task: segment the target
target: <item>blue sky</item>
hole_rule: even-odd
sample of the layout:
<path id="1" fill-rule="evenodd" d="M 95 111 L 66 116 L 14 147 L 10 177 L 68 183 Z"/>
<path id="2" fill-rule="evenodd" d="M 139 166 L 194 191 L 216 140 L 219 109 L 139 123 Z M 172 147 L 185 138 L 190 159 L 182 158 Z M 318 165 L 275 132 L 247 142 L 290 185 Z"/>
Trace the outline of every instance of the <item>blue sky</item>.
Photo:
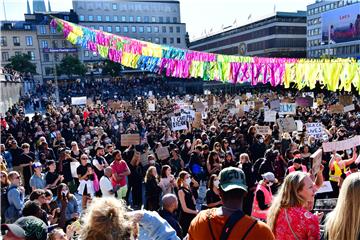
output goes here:
<path id="1" fill-rule="evenodd" d="M 187 24 L 187 30 L 189 33 L 191 39 L 201 37 L 206 30 L 208 34 L 212 28 L 212 32 L 220 31 L 222 26 L 226 26 L 233 25 L 236 20 L 236 25 L 242 25 L 255 20 L 269 15 L 273 13 L 275 6 L 276 11 L 289 11 L 294 12 L 297 10 L 306 10 L 306 6 L 316 1 L 314 0 L 180 0 L 181 10 L 181 21 Z M 5 7 L 7 20 L 23 20 L 26 9 L 26 0 L 1 0 L 0 20 L 5 20 L 4 9 Z M 50 0 L 51 6 L 53 11 L 65 11 L 72 8 L 72 0 Z M 30 0 L 30 7 L 32 7 L 32 0 Z M 45 0 L 46 6 L 48 0 Z M 248 21 L 248 19 L 251 14 L 251 17 Z"/>

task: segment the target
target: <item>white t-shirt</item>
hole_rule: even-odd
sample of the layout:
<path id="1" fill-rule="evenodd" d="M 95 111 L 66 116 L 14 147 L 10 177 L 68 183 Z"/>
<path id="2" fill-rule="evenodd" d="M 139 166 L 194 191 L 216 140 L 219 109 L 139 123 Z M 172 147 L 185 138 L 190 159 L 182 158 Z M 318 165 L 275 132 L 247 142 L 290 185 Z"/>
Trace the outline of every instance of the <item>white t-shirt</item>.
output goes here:
<path id="1" fill-rule="evenodd" d="M 100 189 L 102 193 L 103 197 L 115 197 L 115 194 L 110 194 L 109 191 L 112 190 L 113 190 L 113 186 L 112 186 L 111 182 L 108 177 L 104 176 L 102 176 L 100 180 Z"/>

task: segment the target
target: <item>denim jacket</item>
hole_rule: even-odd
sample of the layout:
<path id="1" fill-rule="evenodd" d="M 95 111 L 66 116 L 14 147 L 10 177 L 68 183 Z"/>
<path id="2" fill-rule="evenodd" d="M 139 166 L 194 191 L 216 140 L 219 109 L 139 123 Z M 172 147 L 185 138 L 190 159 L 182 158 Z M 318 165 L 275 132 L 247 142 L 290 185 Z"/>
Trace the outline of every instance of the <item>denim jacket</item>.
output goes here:
<path id="1" fill-rule="evenodd" d="M 167 221 L 160 217 L 160 216 L 157 212 L 149 211 L 144 211 L 144 215 L 142 219 L 139 224 L 140 228 L 139 229 L 139 238 L 137 239 L 146 240 L 179 240 L 181 239 L 177 237 L 176 232 L 169 224 Z"/>

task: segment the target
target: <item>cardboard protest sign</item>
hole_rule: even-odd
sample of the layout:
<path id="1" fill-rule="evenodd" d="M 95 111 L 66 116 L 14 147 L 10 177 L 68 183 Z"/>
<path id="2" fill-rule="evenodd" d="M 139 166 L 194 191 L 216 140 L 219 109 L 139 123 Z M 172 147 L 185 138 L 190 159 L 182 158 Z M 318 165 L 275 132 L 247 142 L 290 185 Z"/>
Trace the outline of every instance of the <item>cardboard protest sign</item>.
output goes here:
<path id="1" fill-rule="evenodd" d="M 277 112 L 276 111 L 268 110 L 270 111 L 265 111 L 264 114 L 264 122 L 276 122 L 276 116 Z"/>
<path id="2" fill-rule="evenodd" d="M 239 108 L 238 116 L 240 117 L 244 117 L 245 116 L 244 107 L 246 105 L 240 105 Z"/>
<path id="3" fill-rule="evenodd" d="M 88 100 L 87 98 L 86 105 L 87 105 L 91 107 L 94 105 L 93 101 L 90 97 Z"/>
<path id="4" fill-rule="evenodd" d="M 284 102 L 280 103 L 280 107 L 279 114 L 284 115 L 288 114 L 291 115 L 295 115 L 296 113 L 296 104 L 294 103 L 282 103 Z"/>
<path id="5" fill-rule="evenodd" d="M 181 115 L 183 116 L 175 116 L 171 117 L 171 127 L 173 131 L 184 130 L 188 129 L 187 128 L 187 116 L 185 115 Z"/>
<path id="6" fill-rule="evenodd" d="M 324 151 L 325 152 L 340 151 L 344 150 L 351 149 L 356 146 L 359 146 L 360 144 L 360 135 L 358 135 L 352 138 L 341 141 L 333 142 L 324 142 L 322 146 Z"/>
<path id="7" fill-rule="evenodd" d="M 344 106 L 340 104 L 334 104 L 336 105 L 331 105 L 329 111 L 330 109 L 330 112 L 331 114 L 342 113 L 344 112 Z"/>
<path id="8" fill-rule="evenodd" d="M 312 174 L 314 175 L 318 173 L 319 172 L 322 159 L 322 150 L 321 148 L 319 149 L 310 156 L 310 159 L 312 159 Z"/>
<path id="9" fill-rule="evenodd" d="M 85 96 L 81 96 L 83 97 L 71 97 L 71 104 L 74 105 L 86 105 L 87 101 L 87 97 Z"/>
<path id="10" fill-rule="evenodd" d="M 131 145 L 139 145 L 140 143 L 140 135 L 138 134 L 121 134 L 121 146 L 125 146 L 127 147 Z"/>
<path id="11" fill-rule="evenodd" d="M 259 134 L 264 135 L 271 134 L 272 132 L 269 126 L 260 126 L 256 125 L 256 130 L 258 135 Z"/>
<path id="12" fill-rule="evenodd" d="M 77 161 L 73 161 L 75 162 L 70 162 L 70 168 L 72 177 L 77 178 L 78 178 L 77 171 L 77 169 L 80 165 L 81 164 Z"/>
<path id="13" fill-rule="evenodd" d="M 355 109 L 355 108 L 354 104 L 349 105 L 344 107 L 344 111 L 345 113 L 348 112 L 356 110 Z"/>
<path id="14" fill-rule="evenodd" d="M 123 107 L 121 103 L 119 102 L 111 102 L 109 105 L 110 108 L 114 110 L 119 110 L 123 109 Z"/>
<path id="15" fill-rule="evenodd" d="M 214 105 L 214 96 L 212 95 L 208 95 L 208 105 L 209 107 L 213 105 Z"/>
<path id="16" fill-rule="evenodd" d="M 240 99 L 235 99 L 235 106 L 238 107 L 240 106 Z"/>
<path id="17" fill-rule="evenodd" d="M 280 109 L 280 100 L 274 100 L 270 102 L 270 109 L 275 111 L 279 111 Z"/>
<path id="18" fill-rule="evenodd" d="M 155 152 L 156 152 L 157 156 L 160 160 L 165 160 L 170 157 L 170 155 L 168 147 L 159 147 L 161 148 L 157 148 Z"/>
<path id="19" fill-rule="evenodd" d="M 153 103 L 148 103 L 148 111 L 155 111 L 155 104 Z"/>
<path id="20" fill-rule="evenodd" d="M 349 95 L 342 95 L 340 96 L 339 97 L 339 103 L 344 106 L 347 106 L 352 104 L 353 102 L 353 96 Z"/>
<path id="21" fill-rule="evenodd" d="M 297 131 L 297 127 L 293 118 L 279 118 L 278 120 L 277 118 L 278 127 L 279 125 L 279 130 L 282 132 L 289 132 Z"/>
<path id="22" fill-rule="evenodd" d="M 256 101 L 254 107 L 255 110 L 261 110 L 259 109 L 263 108 L 264 104 L 262 101 Z"/>
<path id="23" fill-rule="evenodd" d="M 331 181 L 324 181 L 322 185 L 318 190 L 316 193 L 317 194 L 329 192 L 332 192 L 333 190 L 332 186 L 330 182 Z M 323 208 L 325 209 L 332 209 L 336 206 L 336 202 L 335 201 L 335 205 L 332 207 L 323 206 L 327 208 Z M 318 199 L 321 200 L 333 200 L 331 199 Z"/>
<path id="24" fill-rule="evenodd" d="M 202 118 L 202 116 L 201 112 L 196 112 L 195 114 L 195 118 L 192 125 L 194 128 L 201 128 Z"/>
<path id="25" fill-rule="evenodd" d="M 322 123 L 318 123 L 314 122 L 315 123 L 306 123 L 306 127 L 307 133 L 310 137 L 311 136 L 315 137 L 315 139 L 320 139 L 322 138 L 324 133 L 323 131 L 323 127 Z"/>
<path id="26" fill-rule="evenodd" d="M 312 107 L 313 105 L 313 98 L 309 97 L 297 97 L 295 101 L 296 105 L 302 107 Z"/>

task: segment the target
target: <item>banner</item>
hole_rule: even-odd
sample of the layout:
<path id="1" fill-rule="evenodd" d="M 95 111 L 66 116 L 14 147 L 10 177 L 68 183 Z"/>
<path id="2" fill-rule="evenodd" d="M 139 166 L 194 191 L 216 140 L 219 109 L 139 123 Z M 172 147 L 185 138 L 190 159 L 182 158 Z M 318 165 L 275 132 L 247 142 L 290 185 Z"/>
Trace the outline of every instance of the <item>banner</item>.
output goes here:
<path id="1" fill-rule="evenodd" d="M 351 149 L 356 146 L 359 146 L 360 144 L 360 135 L 358 135 L 352 138 L 341 141 L 333 142 L 324 142 L 322 146 L 324 151 L 324 152 L 341 151 L 349 149 Z"/>
<path id="2" fill-rule="evenodd" d="M 279 130 L 282 132 L 288 132 L 290 133 L 294 131 L 297 131 L 297 127 L 295 122 L 294 119 L 295 118 L 279 118 L 278 120 L 277 118 L 278 127 L 279 125 Z"/>
<path id="3" fill-rule="evenodd" d="M 307 133 L 310 137 L 311 136 L 315 137 L 315 139 L 320 139 L 322 138 L 324 133 L 323 128 L 323 127 L 322 123 L 317 123 L 313 122 L 315 123 L 306 123 L 306 127 Z"/>
<path id="4" fill-rule="evenodd" d="M 295 101 L 296 105 L 302 107 L 312 107 L 313 105 L 313 98 L 312 98 L 308 96 L 309 97 L 297 97 Z"/>
<path id="5" fill-rule="evenodd" d="M 74 105 L 86 105 L 87 101 L 87 97 L 85 96 L 81 97 L 71 97 L 71 104 Z"/>
<path id="6" fill-rule="evenodd" d="M 271 134 L 272 132 L 269 126 L 260 126 L 256 125 L 256 128 L 257 134 L 260 134 L 264 136 L 268 134 L 272 135 Z"/>
<path id="7" fill-rule="evenodd" d="M 140 143 L 140 135 L 138 134 L 121 134 L 121 146 L 123 146 L 127 147 L 131 145 L 139 145 Z"/>
<path id="8" fill-rule="evenodd" d="M 319 172 L 322 159 L 322 150 L 321 148 L 319 149 L 310 156 L 310 159 L 312 159 L 312 174 L 314 175 L 318 173 Z"/>
<path id="9" fill-rule="evenodd" d="M 276 111 L 268 110 L 270 111 L 265 111 L 264 114 L 264 122 L 276 122 L 276 117 L 277 113 Z"/>
<path id="10" fill-rule="evenodd" d="M 185 115 L 181 116 L 175 116 L 171 117 L 171 129 L 174 131 L 182 130 L 186 130 L 187 128 L 187 116 Z"/>
<path id="11" fill-rule="evenodd" d="M 157 148 L 155 152 L 156 152 L 157 156 L 160 160 L 165 160 L 170 157 L 170 155 L 168 147 L 161 147 Z"/>
<path id="12" fill-rule="evenodd" d="M 288 114 L 291 115 L 295 115 L 296 113 L 296 104 L 294 103 L 280 103 L 280 107 L 279 114 L 284 115 Z"/>

